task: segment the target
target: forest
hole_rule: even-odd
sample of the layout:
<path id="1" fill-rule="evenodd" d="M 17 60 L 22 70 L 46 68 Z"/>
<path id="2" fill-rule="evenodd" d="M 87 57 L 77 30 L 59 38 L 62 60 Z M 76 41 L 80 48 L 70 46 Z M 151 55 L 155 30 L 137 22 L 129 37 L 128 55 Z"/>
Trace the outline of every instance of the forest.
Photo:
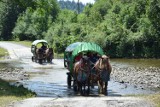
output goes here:
<path id="1" fill-rule="evenodd" d="M 70 44 L 79 41 L 95 42 L 102 47 L 106 54 L 113 58 L 160 58 L 160 1 L 158 0 L 95 0 L 95 4 L 88 4 L 84 5 L 81 3 L 76 3 L 69 5 L 68 1 L 46 0 L 0 0 L 0 40 L 3 41 L 11 40 L 20 41 L 26 40 L 33 41 L 37 39 L 46 39 L 53 48 L 55 52 L 59 53 L 63 53 L 66 47 Z M 75 8 L 63 8 L 61 7 L 68 7 L 72 5 Z M 66 1 L 67 3 L 62 3 Z M 69 6 L 64 6 L 66 4 Z"/>

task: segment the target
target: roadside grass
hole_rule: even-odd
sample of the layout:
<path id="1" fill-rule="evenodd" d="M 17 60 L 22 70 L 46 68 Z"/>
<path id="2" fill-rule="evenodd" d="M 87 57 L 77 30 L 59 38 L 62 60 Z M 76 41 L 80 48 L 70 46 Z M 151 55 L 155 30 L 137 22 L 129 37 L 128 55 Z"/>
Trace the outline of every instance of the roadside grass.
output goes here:
<path id="1" fill-rule="evenodd" d="M 3 48 L 0 47 L 0 60 L 6 59 L 4 57 L 4 56 L 9 55 L 7 50 Z"/>
<path id="2" fill-rule="evenodd" d="M 63 59 L 64 58 L 64 54 L 62 53 L 58 54 L 60 53 L 54 53 L 54 58 L 57 59 Z"/>
<path id="3" fill-rule="evenodd" d="M 22 86 L 16 87 L 18 86 L 11 86 L 8 82 L 1 79 L 0 80 L 0 107 L 6 107 L 7 105 L 12 103 L 13 102 L 21 100 L 26 98 L 33 97 L 36 95 L 35 93 L 30 91 L 26 89 Z"/>
<path id="4" fill-rule="evenodd" d="M 10 41 L 13 43 L 19 44 L 23 45 L 27 47 L 31 47 L 32 41 Z"/>
<path id="5" fill-rule="evenodd" d="M 160 93 L 156 94 L 146 95 L 143 97 L 150 101 L 154 103 L 156 106 L 156 107 L 160 107 Z"/>
<path id="6" fill-rule="evenodd" d="M 127 96 L 135 97 L 142 98 L 154 104 L 155 107 L 160 107 L 160 93 L 156 93 L 156 94 L 142 95 L 129 95 Z"/>
<path id="7" fill-rule="evenodd" d="M 17 86 L 12 86 L 9 84 L 10 83 L 1 79 L 0 80 L 0 107 L 5 107 L 12 102 L 18 101 L 26 98 L 33 97 L 36 95 L 36 94 L 26 89 L 22 86 L 16 87 Z M 0 60 L 4 60 L 5 59 L 4 56 L 9 55 L 8 51 L 5 49 L 0 47 Z M 31 42 L 29 41 L 22 41 L 18 42 L 12 41 L 11 42 L 24 45 L 25 46 L 29 47 L 31 46 Z"/>

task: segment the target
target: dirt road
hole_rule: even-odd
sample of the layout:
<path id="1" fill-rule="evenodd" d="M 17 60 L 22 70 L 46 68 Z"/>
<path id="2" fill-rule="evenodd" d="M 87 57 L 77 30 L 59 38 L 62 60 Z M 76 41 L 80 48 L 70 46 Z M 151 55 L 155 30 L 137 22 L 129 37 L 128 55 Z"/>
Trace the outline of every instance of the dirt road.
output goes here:
<path id="1" fill-rule="evenodd" d="M 131 97 L 126 97 L 122 96 L 120 97 L 116 96 L 112 96 L 94 95 L 86 97 L 82 96 L 73 96 L 75 95 L 69 96 L 71 95 L 66 96 L 60 95 L 55 96 L 57 97 L 50 97 L 46 96 L 33 98 L 26 99 L 22 101 L 17 102 L 10 104 L 9 103 L 9 107 L 76 107 L 118 107 L 153 107 L 153 106 L 150 102 L 146 101 L 143 99 Z M 63 67 L 63 63 L 55 59 L 53 60 L 54 64 L 50 65 L 41 65 L 31 62 L 31 57 L 32 55 L 29 48 L 15 44 L 6 42 L 0 42 L 0 46 L 7 49 L 10 55 L 10 57 L 12 60 L 16 60 L 25 63 L 26 68 L 29 66 L 31 66 L 37 69 L 42 68 L 52 69 L 52 67 L 55 68 L 61 68 Z M 50 79 L 49 77 L 46 81 L 50 81 Z M 59 82 L 58 80 L 54 82 Z M 62 90 L 60 89 L 59 89 L 60 92 Z M 67 93 L 63 93 L 61 94 L 65 94 Z M 43 82 L 45 82 L 45 79 L 44 80 Z M 65 88 L 67 88 L 66 86 Z M 58 91 L 58 89 L 56 90 Z"/>

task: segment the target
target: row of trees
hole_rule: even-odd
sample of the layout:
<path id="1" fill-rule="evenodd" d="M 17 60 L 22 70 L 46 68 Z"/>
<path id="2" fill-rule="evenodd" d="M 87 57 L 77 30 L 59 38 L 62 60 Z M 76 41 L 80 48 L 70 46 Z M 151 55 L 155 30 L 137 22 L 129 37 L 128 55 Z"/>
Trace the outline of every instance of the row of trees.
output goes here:
<path id="1" fill-rule="evenodd" d="M 3 1 L 1 0 L 0 3 L 0 39 L 3 40 L 8 40 L 12 38 L 11 35 L 12 35 L 11 32 L 15 26 L 15 23 L 18 17 L 18 14 L 22 12 L 23 10 L 24 9 L 14 5 L 17 3 L 7 0 Z"/>
<path id="2" fill-rule="evenodd" d="M 82 12 L 85 6 L 82 2 L 76 2 L 79 0 L 73 1 L 68 1 L 70 0 L 65 1 L 63 0 L 59 0 L 58 2 L 60 6 L 61 9 L 66 9 L 79 12 Z"/>
<path id="3" fill-rule="evenodd" d="M 104 50 L 108 54 L 112 57 L 151 57 L 160 58 L 160 19 L 159 21 L 160 13 L 160 1 L 156 0 L 96 0 L 94 4 L 87 4 L 81 13 L 79 14 L 75 11 L 64 9 L 62 10 L 56 0 L 30 0 L 30 2 L 22 2 L 26 0 L 0 0 L 2 3 L 0 5 L 1 10 L 0 15 L 3 16 L 0 25 L 0 37 L 5 40 L 10 39 L 26 40 L 45 39 L 53 46 L 56 52 L 63 52 L 66 47 L 70 44 L 77 41 L 87 41 L 94 42 L 100 45 Z M 5 9 L 9 9 L 14 14 L 12 14 L 7 10 L 8 13 L 4 14 L 6 11 Z M 7 23 L 10 24 L 12 23 L 12 26 L 6 26 Z M 9 30 L 9 32 L 4 31 L 4 29 Z M 4 27 L 10 27 L 10 30 Z M 11 15 L 9 20 L 8 14 L 10 15 Z M 9 21 L 11 22 L 7 22 L 6 17 Z M 9 34 L 3 34 L 7 32 Z M 2 1 L 7 1 L 7 3 Z M 8 4 L 12 1 L 12 3 Z"/>

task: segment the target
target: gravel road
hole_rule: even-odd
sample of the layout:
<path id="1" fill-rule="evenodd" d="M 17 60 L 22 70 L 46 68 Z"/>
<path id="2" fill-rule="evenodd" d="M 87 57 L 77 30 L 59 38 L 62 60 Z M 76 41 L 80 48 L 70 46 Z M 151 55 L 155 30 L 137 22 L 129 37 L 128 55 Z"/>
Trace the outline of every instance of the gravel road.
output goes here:
<path id="1" fill-rule="evenodd" d="M 90 96 L 86 97 L 82 96 L 77 96 L 57 98 L 49 97 L 38 97 L 26 99 L 22 101 L 12 103 L 7 106 L 10 107 L 76 107 L 74 106 L 81 107 L 145 107 L 154 107 L 152 103 L 147 101 L 143 99 L 132 97 L 126 97 L 122 96 L 120 97 L 116 96 L 113 97 L 100 95 L 98 96 Z M 11 43 L 5 42 L 0 42 L 0 46 L 7 49 L 10 55 L 11 60 L 14 60 L 26 63 L 27 64 L 29 64 L 33 66 L 44 66 L 46 65 L 41 65 L 33 63 L 32 63 L 30 59 L 32 54 L 31 55 L 30 48 L 23 46 Z M 60 63 L 55 60 L 57 59 L 54 59 L 53 62 L 59 66 L 64 65 L 62 64 L 57 64 Z"/>

